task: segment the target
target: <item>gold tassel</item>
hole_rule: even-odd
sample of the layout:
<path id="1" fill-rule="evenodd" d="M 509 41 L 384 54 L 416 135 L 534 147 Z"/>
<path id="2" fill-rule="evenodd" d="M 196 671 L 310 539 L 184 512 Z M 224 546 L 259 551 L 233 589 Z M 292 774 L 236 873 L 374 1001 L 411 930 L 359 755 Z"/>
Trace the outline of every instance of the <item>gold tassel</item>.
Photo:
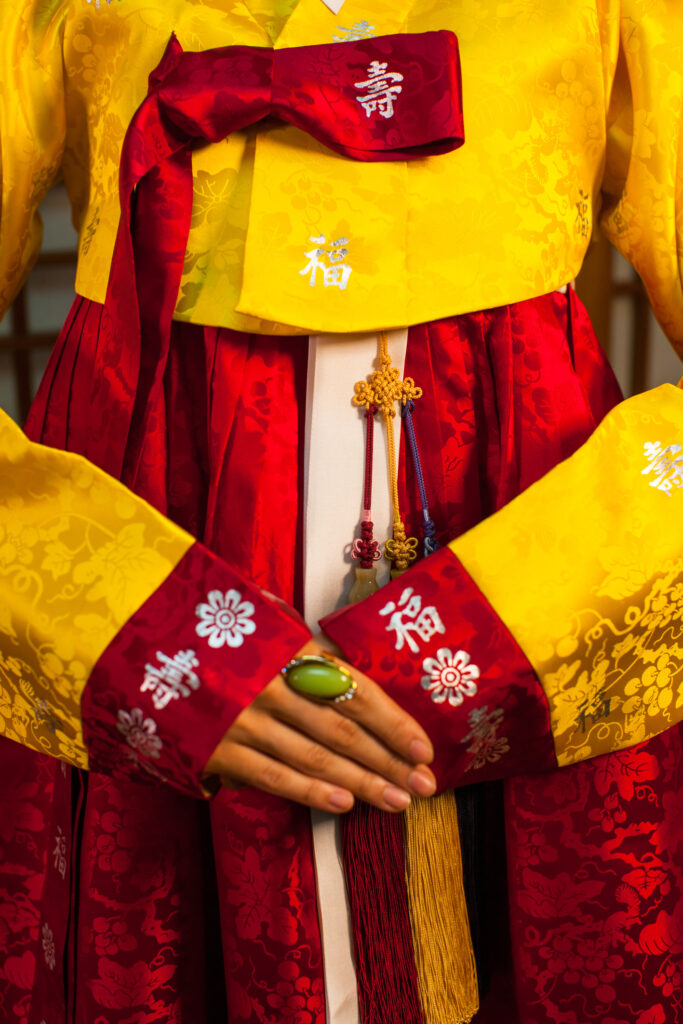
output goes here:
<path id="1" fill-rule="evenodd" d="M 409 907 L 424 1024 L 469 1024 L 479 1007 L 476 966 L 465 898 L 456 799 L 451 790 L 437 797 L 429 799 L 414 798 L 405 815 L 405 865 Z"/>

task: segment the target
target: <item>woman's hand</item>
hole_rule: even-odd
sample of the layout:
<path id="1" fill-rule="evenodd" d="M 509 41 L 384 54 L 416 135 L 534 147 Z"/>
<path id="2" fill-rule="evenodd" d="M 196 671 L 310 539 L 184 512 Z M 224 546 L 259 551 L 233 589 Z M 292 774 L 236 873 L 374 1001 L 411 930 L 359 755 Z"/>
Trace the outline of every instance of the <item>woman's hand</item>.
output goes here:
<path id="1" fill-rule="evenodd" d="M 359 684 L 353 699 L 336 704 L 311 700 L 291 690 L 280 674 L 272 680 L 247 708 L 240 713 L 207 764 L 207 772 L 218 775 L 226 788 L 252 786 L 311 807 L 338 813 L 351 810 L 355 796 L 385 811 L 403 811 L 410 802 L 410 795 L 431 796 L 435 790 L 434 776 L 426 766 L 433 758 L 433 748 L 424 730 L 369 678 L 341 660 L 338 649 L 321 633 L 302 647 L 297 656 L 330 652 Z"/>

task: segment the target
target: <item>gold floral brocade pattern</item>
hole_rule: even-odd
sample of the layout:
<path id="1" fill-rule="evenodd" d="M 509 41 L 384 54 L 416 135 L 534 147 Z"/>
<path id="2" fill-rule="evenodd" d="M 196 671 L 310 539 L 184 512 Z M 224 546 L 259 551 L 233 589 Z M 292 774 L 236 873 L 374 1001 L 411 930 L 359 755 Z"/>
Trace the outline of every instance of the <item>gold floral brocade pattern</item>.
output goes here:
<path id="1" fill-rule="evenodd" d="M 557 749 L 562 751 L 561 763 L 570 763 L 636 744 L 676 724 L 683 716 L 683 557 L 642 586 L 642 571 L 627 562 L 618 568 L 619 576 L 609 575 L 598 589 L 594 606 L 574 613 L 571 632 L 555 643 L 555 654 L 542 668 L 544 689 L 552 698 L 554 706 L 553 726 Z"/>
<path id="2" fill-rule="evenodd" d="M 654 428 L 662 431 L 665 448 L 683 437 L 683 391 L 667 385 L 623 402 L 603 422 L 583 447 L 499 512 L 450 545 L 514 636 L 540 679 L 548 701 L 558 763 L 567 764 L 637 744 L 683 720 L 683 549 L 680 526 L 683 513 L 683 486 L 663 491 L 643 468 Z"/>
<path id="3" fill-rule="evenodd" d="M 88 767 L 79 703 L 93 666 L 120 628 L 165 579 L 193 541 L 121 485 L 79 457 L 30 443 L 6 415 L 0 413 L 0 734 L 84 768 Z"/>

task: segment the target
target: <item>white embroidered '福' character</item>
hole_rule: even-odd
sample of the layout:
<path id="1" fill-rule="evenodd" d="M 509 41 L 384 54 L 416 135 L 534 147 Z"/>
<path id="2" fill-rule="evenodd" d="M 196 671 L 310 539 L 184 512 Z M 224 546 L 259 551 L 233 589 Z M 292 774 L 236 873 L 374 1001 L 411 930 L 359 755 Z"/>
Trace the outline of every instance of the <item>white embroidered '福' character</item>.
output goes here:
<path id="1" fill-rule="evenodd" d="M 316 283 L 318 271 L 322 272 L 322 279 L 324 287 L 339 287 L 342 291 L 346 289 L 353 268 L 344 262 L 348 254 L 348 249 L 344 248 L 348 243 L 348 238 L 340 238 L 333 242 L 329 249 L 323 248 L 326 242 L 325 236 L 310 236 L 310 240 L 317 246 L 304 254 L 310 262 L 298 273 L 303 276 L 310 274 L 309 286 L 314 287 Z"/>
<path id="2" fill-rule="evenodd" d="M 392 600 L 378 613 L 382 616 L 391 615 L 386 630 L 396 632 L 396 651 L 402 650 L 405 643 L 415 655 L 420 651 L 415 635 L 426 644 L 434 635 L 445 633 L 445 628 L 436 608 L 432 605 L 422 608 L 422 596 L 413 592 L 413 588 L 409 587 L 403 591 L 397 605 Z"/>

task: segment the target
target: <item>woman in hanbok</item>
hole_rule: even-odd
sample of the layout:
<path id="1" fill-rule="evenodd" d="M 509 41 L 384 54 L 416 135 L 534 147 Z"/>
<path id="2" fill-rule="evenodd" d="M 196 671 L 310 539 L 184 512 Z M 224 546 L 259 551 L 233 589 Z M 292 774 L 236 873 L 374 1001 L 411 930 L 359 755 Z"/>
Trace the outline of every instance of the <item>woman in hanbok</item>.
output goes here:
<path id="1" fill-rule="evenodd" d="M 8 308 L 40 247 L 39 201 L 62 175 L 80 237 L 75 301 L 23 432 L 0 418 L 0 842 L 0 1019 L 25 1024 L 234 1024 L 490 1024 L 675 1024 L 683 1019 L 683 803 L 681 798 L 683 393 L 671 384 L 625 402 L 571 285 L 597 226 L 638 269 L 669 340 L 683 352 L 681 117 L 683 106 L 683 11 L 665 0 L 459 0 L 455 3 L 313 0 L 0 0 L 1 140 L 0 307 Z M 301 653 L 332 651 L 314 664 L 341 689 L 316 693 Z"/>

